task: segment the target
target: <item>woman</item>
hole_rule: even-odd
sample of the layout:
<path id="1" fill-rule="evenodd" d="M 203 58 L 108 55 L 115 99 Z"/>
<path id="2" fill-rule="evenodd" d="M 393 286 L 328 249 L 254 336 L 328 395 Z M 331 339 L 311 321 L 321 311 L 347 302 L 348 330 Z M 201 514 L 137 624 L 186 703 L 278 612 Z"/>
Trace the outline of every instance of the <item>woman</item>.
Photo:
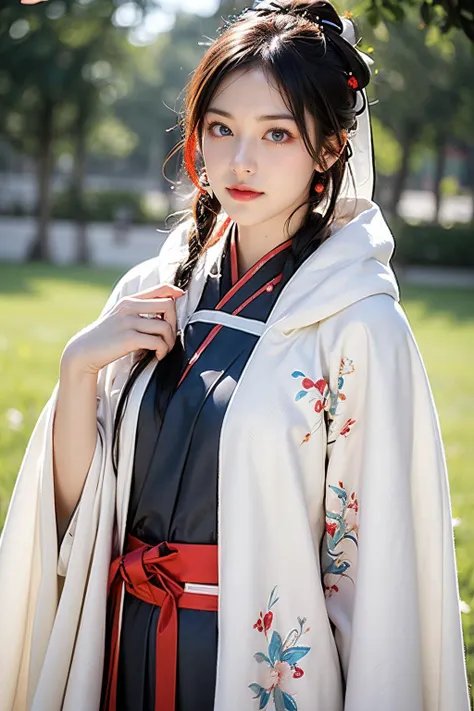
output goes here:
<path id="1" fill-rule="evenodd" d="M 205 54 L 188 87 L 185 109 L 185 165 L 197 190 L 190 219 L 172 232 L 158 258 L 138 265 L 119 282 L 99 319 L 74 337 L 64 350 L 59 383 L 33 434 L 18 480 L 5 529 L 0 561 L 3 646 L 0 655 L 0 709 L 235 711 L 274 708 L 278 711 L 466 711 L 468 705 L 447 478 L 436 413 L 420 355 L 398 300 L 398 288 L 389 264 L 394 241 L 377 205 L 372 201 L 373 183 L 365 88 L 371 78 L 367 59 L 355 49 L 352 23 L 339 17 L 329 2 L 264 2 L 231 23 Z"/>

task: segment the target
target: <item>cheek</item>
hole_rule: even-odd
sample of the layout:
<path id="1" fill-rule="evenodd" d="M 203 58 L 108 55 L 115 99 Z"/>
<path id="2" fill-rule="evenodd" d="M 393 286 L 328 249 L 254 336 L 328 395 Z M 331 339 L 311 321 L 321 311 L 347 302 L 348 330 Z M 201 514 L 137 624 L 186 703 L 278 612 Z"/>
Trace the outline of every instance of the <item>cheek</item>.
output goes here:
<path id="1" fill-rule="evenodd" d="M 286 147 L 282 147 L 274 150 L 274 154 L 269 162 L 269 173 L 275 181 L 279 185 L 290 194 L 299 194 L 303 190 L 307 189 L 312 177 L 314 170 L 314 164 L 312 159 L 305 150 L 298 148 Z"/>

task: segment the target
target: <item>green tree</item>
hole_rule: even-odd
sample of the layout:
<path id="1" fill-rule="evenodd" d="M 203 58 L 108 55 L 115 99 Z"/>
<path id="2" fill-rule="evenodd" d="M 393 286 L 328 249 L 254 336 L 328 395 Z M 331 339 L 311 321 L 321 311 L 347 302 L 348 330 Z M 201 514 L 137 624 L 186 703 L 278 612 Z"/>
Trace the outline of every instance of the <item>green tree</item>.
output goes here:
<path id="1" fill-rule="evenodd" d="M 21 152 L 33 156 L 37 166 L 37 206 L 38 219 L 37 230 L 30 256 L 34 259 L 50 260 L 48 229 L 51 209 L 51 181 L 54 165 L 54 145 L 66 137 L 73 140 L 75 160 L 71 189 L 79 225 L 78 255 L 81 262 L 87 259 L 85 236 L 85 214 L 82 195 L 84 178 L 87 136 L 93 122 L 104 110 L 103 93 L 113 85 L 126 53 L 126 30 L 115 26 L 113 19 L 117 8 L 113 0 L 97 0 L 89 4 L 74 0 L 55 0 L 51 3 L 27 8 L 20 6 L 16 0 L 7 0 L 7 4 L 0 12 L 0 89 L 2 93 L 0 105 L 0 132 Z M 116 68 L 109 74 L 101 72 L 105 66 Z"/>
<path id="2" fill-rule="evenodd" d="M 455 28 L 460 29 L 468 38 L 472 42 L 474 42 L 474 0 L 357 0 L 354 10 L 356 15 L 365 15 L 370 23 L 375 27 L 381 20 L 391 23 L 408 21 L 413 13 L 413 9 L 417 9 L 421 21 L 427 26 L 437 27 L 444 34 Z"/>
<path id="3" fill-rule="evenodd" d="M 393 175 L 392 194 L 387 208 L 390 213 L 395 214 L 410 171 L 414 152 L 422 148 L 431 150 L 436 156 L 435 192 L 438 216 L 440 201 L 440 186 L 444 175 L 446 148 L 454 135 L 467 137 L 469 133 L 468 124 L 474 97 L 474 88 L 468 79 L 472 66 L 472 47 L 466 37 L 459 33 L 442 34 L 437 27 L 417 23 L 417 16 L 414 9 L 406 22 L 401 24 L 381 22 L 374 28 L 363 26 L 362 35 L 373 54 L 377 71 L 373 88 L 377 100 L 372 113 L 398 141 L 400 146 L 398 165 Z M 379 154 L 385 150 L 385 146 L 381 143 L 376 147 Z"/>

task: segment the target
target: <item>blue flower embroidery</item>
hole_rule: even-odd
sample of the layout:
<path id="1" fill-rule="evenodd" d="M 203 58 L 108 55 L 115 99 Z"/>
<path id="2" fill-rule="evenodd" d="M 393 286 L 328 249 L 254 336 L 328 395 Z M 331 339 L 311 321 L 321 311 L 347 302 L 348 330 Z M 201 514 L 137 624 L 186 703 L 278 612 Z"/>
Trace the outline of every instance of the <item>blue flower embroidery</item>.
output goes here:
<path id="1" fill-rule="evenodd" d="M 257 652 L 254 657 L 258 664 L 265 665 L 261 668 L 263 679 L 262 683 L 253 683 L 248 686 L 259 701 L 258 709 L 265 709 L 272 697 L 276 711 L 297 711 L 298 707 L 290 690 L 291 679 L 298 679 L 304 676 L 304 671 L 297 665 L 300 660 L 308 654 L 311 648 L 296 645 L 302 635 L 309 631 L 309 628 L 304 629 L 306 622 L 306 618 L 297 618 L 299 627 L 291 630 L 284 640 L 278 632 L 274 630 L 269 638 L 273 622 L 273 613 L 271 609 L 280 600 L 276 595 L 277 586 L 275 586 L 270 595 L 266 613 L 261 612 L 257 622 L 252 626 L 259 632 L 264 633 L 268 646 L 267 653 Z"/>

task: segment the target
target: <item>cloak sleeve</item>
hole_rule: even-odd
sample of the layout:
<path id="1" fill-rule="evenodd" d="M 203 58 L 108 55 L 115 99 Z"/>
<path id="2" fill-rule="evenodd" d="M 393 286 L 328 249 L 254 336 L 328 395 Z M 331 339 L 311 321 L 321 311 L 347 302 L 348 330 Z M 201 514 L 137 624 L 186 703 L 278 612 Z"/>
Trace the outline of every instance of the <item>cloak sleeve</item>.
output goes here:
<path id="1" fill-rule="evenodd" d="M 114 519 L 115 479 L 110 456 L 114 407 L 123 381 L 129 371 L 131 355 L 104 368 L 99 374 L 97 392 L 97 441 L 92 463 L 79 502 L 64 538 L 58 555 L 52 460 L 52 433 L 58 385 L 43 410 L 32 434 L 16 481 L 0 543 L 0 711 L 94 711 L 99 705 L 102 674 L 103 636 L 105 624 L 107 578 L 110 561 Z M 149 260 L 151 269 L 141 264 L 125 275 L 112 292 L 102 312 L 101 317 L 123 296 L 158 283 L 154 260 Z"/>
<path id="2" fill-rule="evenodd" d="M 437 415 L 422 359 L 403 311 L 388 295 L 367 298 L 344 310 L 320 326 L 327 338 L 325 353 L 330 353 L 326 366 L 329 377 L 325 403 L 327 422 L 328 450 L 325 499 L 326 528 L 322 543 L 322 570 L 328 614 L 333 626 L 345 684 L 345 711 L 454 711 L 469 710 L 447 472 Z"/>

